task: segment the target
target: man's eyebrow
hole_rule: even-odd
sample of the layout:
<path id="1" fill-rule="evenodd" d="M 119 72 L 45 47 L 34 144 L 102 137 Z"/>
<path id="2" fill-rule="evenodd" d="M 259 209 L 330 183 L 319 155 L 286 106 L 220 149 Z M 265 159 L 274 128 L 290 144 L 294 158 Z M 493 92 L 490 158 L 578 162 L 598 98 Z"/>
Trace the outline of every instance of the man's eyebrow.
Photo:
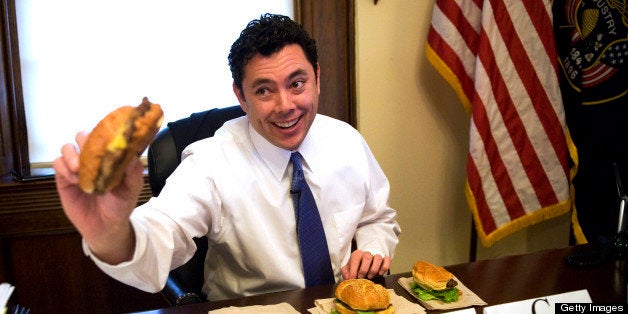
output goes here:
<path id="1" fill-rule="evenodd" d="M 298 76 L 307 75 L 307 71 L 306 71 L 303 69 L 297 69 L 297 70 L 291 73 L 288 78 L 289 81 L 293 80 L 294 78 Z"/>
<path id="2" fill-rule="evenodd" d="M 260 79 L 256 79 L 253 83 L 252 81 L 251 87 L 254 88 L 260 85 L 266 84 L 271 82 L 273 81 L 267 78 L 258 78 Z"/>
<path id="3" fill-rule="evenodd" d="M 271 83 L 273 83 L 274 82 L 270 79 L 266 78 L 259 78 L 252 82 L 251 87 L 254 88 L 260 85 Z M 287 81 L 291 81 L 296 77 L 304 75 L 307 75 L 307 71 L 303 69 L 297 69 L 288 76 Z"/>

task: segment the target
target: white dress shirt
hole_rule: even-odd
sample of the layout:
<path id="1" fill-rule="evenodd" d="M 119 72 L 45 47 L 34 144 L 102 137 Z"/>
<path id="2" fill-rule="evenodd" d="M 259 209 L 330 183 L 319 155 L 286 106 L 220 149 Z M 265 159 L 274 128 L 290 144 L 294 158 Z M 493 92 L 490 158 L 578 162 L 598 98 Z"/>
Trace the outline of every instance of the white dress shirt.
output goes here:
<path id="1" fill-rule="evenodd" d="M 305 287 L 296 232 L 295 215 L 289 191 L 292 170 L 289 161 L 291 152 L 272 145 L 254 130 L 246 116 L 229 121 L 210 138 L 191 144 L 183 153 L 183 160 L 168 180 L 160 195 L 134 210 L 131 220 L 136 236 L 136 245 L 133 260 L 116 265 L 109 265 L 92 256 L 97 265 L 109 275 L 127 284 L 149 292 L 159 292 L 165 284 L 169 271 L 181 265 L 194 254 L 195 246 L 192 237 L 208 236 L 209 247 L 206 259 L 204 291 L 210 300 L 216 300 Z M 316 200 L 325 231 L 336 280 L 341 280 L 341 267 L 348 262 L 351 251 L 351 242 L 354 235 L 359 249 L 384 256 L 393 256 L 400 231 L 396 218 L 396 211 L 388 206 L 389 182 L 360 134 L 347 123 L 318 114 L 307 136 L 298 150 L 303 156 L 304 174 Z"/>

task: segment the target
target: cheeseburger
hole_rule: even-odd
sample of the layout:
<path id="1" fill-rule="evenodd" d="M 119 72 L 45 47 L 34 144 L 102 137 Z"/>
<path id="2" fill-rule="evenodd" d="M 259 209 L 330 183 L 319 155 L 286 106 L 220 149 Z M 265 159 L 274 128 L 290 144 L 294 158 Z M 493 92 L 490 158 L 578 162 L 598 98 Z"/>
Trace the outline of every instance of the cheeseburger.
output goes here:
<path id="1" fill-rule="evenodd" d="M 336 287 L 335 294 L 336 299 L 334 301 L 336 310 L 330 313 L 347 314 L 365 313 L 382 314 L 393 314 L 395 310 L 393 306 L 390 302 L 390 294 L 382 285 L 376 284 L 369 280 L 365 279 L 349 279 L 343 281 Z"/>
<path id="2" fill-rule="evenodd" d="M 412 273 L 415 284 L 412 289 L 419 299 L 426 301 L 431 300 L 440 300 L 446 303 L 455 302 L 461 293 L 457 287 L 457 283 L 454 278 L 453 274 L 443 268 L 424 261 L 417 261 L 413 266 Z"/>
<path id="3" fill-rule="evenodd" d="M 151 103 L 145 96 L 139 106 L 123 106 L 113 111 L 106 116 L 97 124 L 89 135 L 81 149 L 79 160 L 80 164 L 79 173 L 79 186 L 87 193 L 101 194 L 111 190 L 120 184 L 123 178 L 126 167 L 133 159 L 138 157 L 148 146 L 159 129 L 163 120 L 163 112 L 160 105 Z"/>

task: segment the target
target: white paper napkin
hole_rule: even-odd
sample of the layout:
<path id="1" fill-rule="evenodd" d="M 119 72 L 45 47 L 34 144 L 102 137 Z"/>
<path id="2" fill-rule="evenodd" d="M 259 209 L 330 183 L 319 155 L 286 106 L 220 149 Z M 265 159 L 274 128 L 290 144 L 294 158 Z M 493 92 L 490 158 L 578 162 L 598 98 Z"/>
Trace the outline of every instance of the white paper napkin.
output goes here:
<path id="1" fill-rule="evenodd" d="M 396 294 L 393 289 L 388 289 L 391 299 L 391 303 L 395 308 L 395 313 L 406 314 L 422 314 L 426 313 L 425 309 L 418 304 L 413 302 L 409 301 L 405 298 Z M 308 309 L 311 314 L 328 314 L 335 308 L 333 304 L 334 298 L 329 298 L 325 299 L 321 299 L 315 300 L 315 307 Z"/>
<path id="2" fill-rule="evenodd" d="M 209 314 L 246 314 L 265 313 L 286 314 L 290 314 L 299 313 L 289 304 L 284 302 L 279 304 L 271 305 L 257 305 L 242 307 L 238 307 L 232 306 L 214 310 L 209 311 Z"/>
<path id="3" fill-rule="evenodd" d="M 1 283 L 0 286 L 0 313 L 4 313 L 6 310 L 6 304 L 7 304 L 14 289 L 14 286 L 13 286 L 8 283 Z"/>
<path id="4" fill-rule="evenodd" d="M 478 305 L 479 306 L 488 304 L 485 302 L 478 296 L 464 285 L 460 280 L 455 277 L 454 278 L 458 283 L 457 287 L 462 293 L 456 302 L 446 303 L 439 300 L 433 300 L 425 301 L 418 298 L 411 289 L 414 283 L 413 277 L 408 278 L 399 278 L 398 283 L 420 302 L 427 310 L 441 310 L 461 308 Z"/>

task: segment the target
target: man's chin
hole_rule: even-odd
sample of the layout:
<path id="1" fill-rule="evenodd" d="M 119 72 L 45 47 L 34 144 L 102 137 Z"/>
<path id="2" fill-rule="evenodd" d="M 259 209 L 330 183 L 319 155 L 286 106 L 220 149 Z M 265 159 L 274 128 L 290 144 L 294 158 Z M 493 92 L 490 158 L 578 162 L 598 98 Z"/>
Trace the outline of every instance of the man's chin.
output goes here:
<path id="1" fill-rule="evenodd" d="M 286 150 L 293 151 L 295 151 L 299 149 L 300 143 L 298 144 L 279 144 L 281 145 L 274 144 L 277 146 Z"/>
<path id="2" fill-rule="evenodd" d="M 293 151 L 298 149 L 304 139 L 301 137 L 297 138 L 294 138 L 282 140 L 277 141 L 273 143 L 274 145 L 284 149 Z"/>
<path id="3" fill-rule="evenodd" d="M 276 146 L 288 150 L 295 150 L 299 148 L 306 135 L 301 132 L 296 132 L 299 130 L 294 130 L 294 132 L 281 132 L 275 137 L 269 140 Z"/>

